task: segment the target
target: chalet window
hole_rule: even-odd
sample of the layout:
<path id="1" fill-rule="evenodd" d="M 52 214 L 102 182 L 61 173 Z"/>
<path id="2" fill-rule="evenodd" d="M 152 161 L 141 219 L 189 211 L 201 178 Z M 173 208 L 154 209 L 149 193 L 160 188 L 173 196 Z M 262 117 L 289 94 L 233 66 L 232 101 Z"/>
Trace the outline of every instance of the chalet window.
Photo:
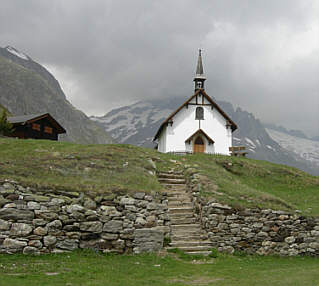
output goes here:
<path id="1" fill-rule="evenodd" d="M 197 107 L 196 110 L 196 114 L 195 119 L 198 120 L 204 120 L 204 111 L 203 107 Z"/>
<path id="2" fill-rule="evenodd" d="M 47 133 L 52 134 L 53 133 L 53 129 L 51 127 L 45 126 L 44 128 L 44 132 Z"/>
<path id="3" fill-rule="evenodd" d="M 41 131 L 41 125 L 39 124 L 33 123 L 32 126 L 33 131 L 34 130 Z"/>

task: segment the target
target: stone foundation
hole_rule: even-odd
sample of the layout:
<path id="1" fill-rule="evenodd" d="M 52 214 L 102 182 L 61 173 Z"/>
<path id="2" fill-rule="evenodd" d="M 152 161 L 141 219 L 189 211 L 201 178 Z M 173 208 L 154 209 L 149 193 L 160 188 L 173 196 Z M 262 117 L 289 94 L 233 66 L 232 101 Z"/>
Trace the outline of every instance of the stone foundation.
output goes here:
<path id="1" fill-rule="evenodd" d="M 164 193 L 151 195 L 140 192 L 129 196 L 97 196 L 93 199 L 82 193 L 47 190 L 37 190 L 29 188 L 25 188 L 14 182 L 6 181 L 0 184 L 0 253 L 15 253 L 22 252 L 27 254 L 54 253 L 74 250 L 80 248 L 92 248 L 106 252 L 113 252 L 122 253 L 133 252 L 138 253 L 148 251 L 157 251 L 163 247 L 163 237 L 169 233 L 169 218 L 167 212 L 167 199 Z"/>
<path id="2" fill-rule="evenodd" d="M 269 209 L 245 209 L 239 210 L 226 205 L 219 204 L 214 200 L 208 202 L 199 197 L 200 185 L 200 180 L 194 169 L 189 168 L 185 171 L 189 174 L 188 180 L 189 190 L 193 196 L 198 219 L 201 223 L 203 229 L 207 231 L 214 248 L 222 252 L 231 253 L 235 251 L 243 251 L 247 253 L 255 253 L 263 255 L 274 254 L 285 256 L 308 255 L 315 256 L 319 256 L 319 217 L 307 217 L 282 211 L 277 211 Z"/>

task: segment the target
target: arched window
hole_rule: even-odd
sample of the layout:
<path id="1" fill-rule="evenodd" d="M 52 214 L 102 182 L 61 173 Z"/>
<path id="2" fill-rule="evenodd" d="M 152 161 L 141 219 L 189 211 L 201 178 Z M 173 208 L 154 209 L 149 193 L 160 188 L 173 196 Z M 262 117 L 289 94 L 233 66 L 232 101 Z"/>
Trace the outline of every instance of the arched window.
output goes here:
<path id="1" fill-rule="evenodd" d="M 204 111 L 203 107 L 197 107 L 196 110 L 196 114 L 195 119 L 198 120 L 204 120 Z"/>

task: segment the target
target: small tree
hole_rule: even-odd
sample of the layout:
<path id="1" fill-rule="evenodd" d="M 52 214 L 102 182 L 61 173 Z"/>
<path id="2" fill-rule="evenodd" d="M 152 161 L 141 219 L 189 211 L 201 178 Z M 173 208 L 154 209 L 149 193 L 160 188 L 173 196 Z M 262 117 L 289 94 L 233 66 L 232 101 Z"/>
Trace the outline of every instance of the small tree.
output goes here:
<path id="1" fill-rule="evenodd" d="M 9 134 L 13 132 L 13 126 L 9 121 L 8 123 L 7 116 L 7 112 L 8 111 L 4 110 L 1 112 L 0 119 L 0 135 L 4 135 Z"/>

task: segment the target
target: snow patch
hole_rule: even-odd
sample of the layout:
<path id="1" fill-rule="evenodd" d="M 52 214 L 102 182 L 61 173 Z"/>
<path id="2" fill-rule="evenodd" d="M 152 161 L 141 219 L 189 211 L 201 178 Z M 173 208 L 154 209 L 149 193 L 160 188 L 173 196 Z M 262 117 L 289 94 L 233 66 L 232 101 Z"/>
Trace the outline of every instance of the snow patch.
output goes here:
<path id="1" fill-rule="evenodd" d="M 20 58 L 25 60 L 29 60 L 28 56 L 20 52 L 12 47 L 8 46 L 7 48 L 6 46 L 6 50 L 12 54 Z"/>
<path id="2" fill-rule="evenodd" d="M 256 148 L 256 146 L 252 140 L 246 137 L 245 138 L 245 139 L 248 143 L 249 144 L 251 145 L 251 148 Z"/>

